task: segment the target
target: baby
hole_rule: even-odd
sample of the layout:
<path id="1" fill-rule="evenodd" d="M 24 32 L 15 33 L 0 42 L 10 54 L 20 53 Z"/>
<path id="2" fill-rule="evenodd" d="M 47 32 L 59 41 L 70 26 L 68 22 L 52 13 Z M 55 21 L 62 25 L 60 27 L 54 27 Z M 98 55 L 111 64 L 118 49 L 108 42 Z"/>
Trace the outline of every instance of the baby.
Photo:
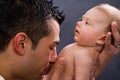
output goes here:
<path id="1" fill-rule="evenodd" d="M 104 45 L 106 36 L 107 33 L 111 31 L 110 28 L 111 23 L 114 21 L 116 21 L 119 30 L 120 32 L 120 10 L 119 10 L 113 6 L 112 6 L 108 4 L 101 4 L 94 7 L 89 10 L 82 16 L 82 20 L 77 22 L 74 32 L 74 38 L 75 42 L 66 46 L 60 53 L 61 54 L 57 57 L 64 57 L 67 62 L 67 68 L 65 69 L 65 73 L 68 74 L 63 76 L 65 76 L 69 75 L 69 79 L 68 78 L 64 80 L 90 80 L 94 78 L 92 76 L 94 73 L 95 67 L 94 68 L 91 66 L 95 66 L 95 61 L 97 61 L 97 57 L 102 49 Z M 75 74 L 75 76 L 74 77 L 71 75 Z M 87 56 L 88 54 L 88 58 Z M 86 63 L 87 61 L 87 65 Z M 92 71 L 93 73 L 91 73 Z"/>

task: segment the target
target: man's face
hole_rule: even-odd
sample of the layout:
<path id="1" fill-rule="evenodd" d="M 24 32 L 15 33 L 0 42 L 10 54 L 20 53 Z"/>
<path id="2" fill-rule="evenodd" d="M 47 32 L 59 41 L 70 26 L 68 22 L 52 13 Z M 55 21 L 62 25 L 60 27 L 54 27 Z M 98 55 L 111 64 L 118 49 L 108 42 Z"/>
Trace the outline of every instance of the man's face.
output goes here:
<path id="1" fill-rule="evenodd" d="M 26 71 L 29 71 L 27 79 L 32 80 L 40 80 L 40 78 L 44 70 L 49 64 L 49 62 L 55 62 L 55 57 L 57 57 L 56 51 L 56 47 L 59 41 L 59 31 L 60 33 L 59 24 L 53 19 L 51 19 L 48 21 L 49 25 L 50 27 L 51 25 L 52 33 L 51 31 L 50 35 L 47 36 L 42 38 L 39 42 L 38 45 L 35 50 L 30 49 L 28 53 L 29 53 L 29 57 L 26 62 L 28 62 L 28 66 L 26 63 L 27 66 L 25 67 L 29 69 Z"/>

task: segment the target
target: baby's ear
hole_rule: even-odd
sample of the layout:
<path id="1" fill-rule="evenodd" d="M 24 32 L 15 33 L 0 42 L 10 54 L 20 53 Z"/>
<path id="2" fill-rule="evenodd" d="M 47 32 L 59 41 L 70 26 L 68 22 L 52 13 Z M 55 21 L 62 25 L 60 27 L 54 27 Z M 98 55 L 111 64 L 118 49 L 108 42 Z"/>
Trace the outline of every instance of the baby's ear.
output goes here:
<path id="1" fill-rule="evenodd" d="M 106 35 L 103 35 L 95 42 L 100 45 L 104 45 L 105 41 Z"/>

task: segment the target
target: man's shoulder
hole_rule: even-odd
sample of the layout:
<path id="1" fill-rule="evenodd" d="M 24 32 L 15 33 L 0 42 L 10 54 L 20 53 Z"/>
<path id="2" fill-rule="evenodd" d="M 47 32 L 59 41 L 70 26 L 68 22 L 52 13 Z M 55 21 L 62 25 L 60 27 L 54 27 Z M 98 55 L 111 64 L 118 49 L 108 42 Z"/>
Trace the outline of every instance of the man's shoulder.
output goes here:
<path id="1" fill-rule="evenodd" d="M 5 80 L 3 77 L 3 76 L 0 75 L 0 80 Z"/>

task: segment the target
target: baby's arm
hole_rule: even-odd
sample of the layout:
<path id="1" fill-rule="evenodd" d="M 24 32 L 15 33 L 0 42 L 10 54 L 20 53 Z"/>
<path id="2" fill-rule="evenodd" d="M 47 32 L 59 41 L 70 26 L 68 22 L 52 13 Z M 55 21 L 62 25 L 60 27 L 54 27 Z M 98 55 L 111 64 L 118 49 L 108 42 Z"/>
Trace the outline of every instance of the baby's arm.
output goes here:
<path id="1" fill-rule="evenodd" d="M 72 47 L 70 45 L 66 45 L 68 46 L 64 47 L 58 56 L 59 57 L 57 58 L 62 57 L 65 59 L 66 63 L 66 67 L 64 71 L 64 75 L 60 77 L 64 77 L 64 79 L 62 80 L 74 80 L 74 74 L 75 76 L 74 71 L 74 55 L 72 51 L 74 50 L 70 48 Z"/>
<path id="2" fill-rule="evenodd" d="M 96 61 L 95 63 L 98 53 L 96 51 L 89 49 L 89 50 L 85 48 L 84 50 L 73 44 L 74 45 L 69 45 L 64 48 L 63 48 L 58 57 L 59 59 L 59 57 L 63 57 L 65 59 L 66 63 L 66 66 L 63 77 L 67 79 L 63 79 L 65 80 L 91 80 L 91 76 L 93 79 L 91 72 L 91 71 L 94 72 L 94 68 Z"/>
<path id="3" fill-rule="evenodd" d="M 96 62 L 95 62 L 97 58 L 98 53 L 96 51 L 92 50 L 89 50 L 85 49 L 87 50 L 83 50 L 79 51 L 76 55 L 75 53 L 75 80 L 93 80 L 94 70 L 95 72 L 95 67 L 96 63 L 95 65 Z"/>

